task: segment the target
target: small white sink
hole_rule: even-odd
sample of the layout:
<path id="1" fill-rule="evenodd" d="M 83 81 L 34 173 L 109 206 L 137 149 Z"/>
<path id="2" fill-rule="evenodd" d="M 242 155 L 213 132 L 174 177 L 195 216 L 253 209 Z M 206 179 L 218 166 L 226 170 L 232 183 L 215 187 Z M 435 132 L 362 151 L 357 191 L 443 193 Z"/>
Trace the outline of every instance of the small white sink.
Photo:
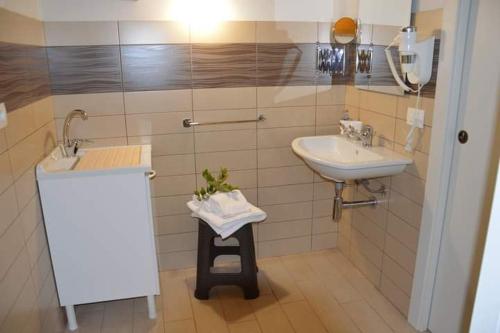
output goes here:
<path id="1" fill-rule="evenodd" d="M 412 163 L 412 160 L 402 155 L 383 147 L 363 147 L 359 142 L 350 140 L 340 135 L 325 136 L 303 137 L 295 139 L 292 143 L 292 149 L 298 155 L 312 168 L 326 178 L 337 181 L 343 181 L 351 179 L 357 179 L 381 177 L 397 174 L 403 171 L 407 165 Z"/>

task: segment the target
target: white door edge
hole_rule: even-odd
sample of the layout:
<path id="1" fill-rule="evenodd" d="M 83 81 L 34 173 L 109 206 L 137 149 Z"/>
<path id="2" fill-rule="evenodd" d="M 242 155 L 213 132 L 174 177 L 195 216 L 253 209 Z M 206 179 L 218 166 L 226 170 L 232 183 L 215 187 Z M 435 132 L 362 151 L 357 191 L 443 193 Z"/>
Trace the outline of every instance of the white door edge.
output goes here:
<path id="1" fill-rule="evenodd" d="M 461 89 L 466 46 L 469 24 L 470 1 L 464 0 L 445 1 L 443 13 L 442 35 L 440 53 L 440 57 L 436 87 L 435 108 L 431 138 L 431 146 L 428 164 L 428 172 L 425 189 L 425 198 L 423 208 L 413 285 L 409 311 L 408 320 L 417 330 L 423 331 L 428 328 L 433 293 L 445 216 L 454 146 Z"/>

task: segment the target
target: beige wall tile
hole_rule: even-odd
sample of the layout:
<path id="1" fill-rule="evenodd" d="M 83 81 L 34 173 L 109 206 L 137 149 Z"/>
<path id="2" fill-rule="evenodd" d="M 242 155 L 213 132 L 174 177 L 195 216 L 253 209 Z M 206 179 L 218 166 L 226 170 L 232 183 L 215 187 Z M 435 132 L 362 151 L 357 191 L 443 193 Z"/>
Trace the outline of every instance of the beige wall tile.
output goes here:
<path id="1" fill-rule="evenodd" d="M 163 216 L 155 219 L 157 227 L 157 235 L 184 233 L 192 232 L 197 231 L 198 225 L 197 219 L 193 218 L 190 215 L 185 214 L 181 215 Z"/>
<path id="2" fill-rule="evenodd" d="M 258 145 L 259 149 L 265 148 L 269 148 L 290 147 L 291 142 L 297 137 L 308 136 L 313 136 L 315 131 L 314 127 L 294 127 L 292 128 L 283 128 L 263 129 L 259 129 L 257 137 L 258 141 Z"/>
<path id="3" fill-rule="evenodd" d="M 190 154 L 184 155 L 175 155 L 152 157 L 152 165 L 153 169 L 157 172 L 158 176 L 166 176 L 188 174 L 195 174 L 195 160 L 194 155 Z"/>
<path id="4" fill-rule="evenodd" d="M 264 187 L 286 185 L 292 184 L 311 183 L 313 179 L 313 173 L 308 167 L 304 166 L 292 166 L 288 167 L 273 168 L 263 169 L 259 169 L 258 181 L 260 187 Z"/>
<path id="5" fill-rule="evenodd" d="M 158 253 L 176 252 L 181 251 L 195 250 L 197 246 L 197 232 L 192 232 L 190 233 L 186 233 L 166 235 L 162 235 L 158 236 L 158 246 L 159 244 Z"/>
<path id="6" fill-rule="evenodd" d="M 389 204 L 389 210 L 397 216 L 405 221 L 412 226 L 418 229 L 419 228 L 422 214 L 422 207 L 407 198 L 396 191 L 392 189 Z"/>
<path id="7" fill-rule="evenodd" d="M 0 193 L 3 193 L 13 182 L 13 177 L 8 152 L 5 152 L 0 154 Z"/>
<path id="8" fill-rule="evenodd" d="M 24 234 L 26 241 L 31 235 L 35 229 L 43 220 L 42 212 L 41 207 L 40 200 L 38 194 L 33 196 L 30 201 L 20 214 L 22 226 Z"/>
<path id="9" fill-rule="evenodd" d="M 234 170 L 229 172 L 228 182 L 233 185 L 237 187 L 244 192 L 249 189 L 253 191 L 257 188 L 257 172 L 254 168 L 253 170 Z M 202 176 L 202 174 L 197 174 L 197 181 L 198 187 L 202 186 L 206 187 L 206 180 Z"/>
<path id="10" fill-rule="evenodd" d="M 414 133 L 413 146 L 414 149 L 424 153 L 428 154 L 430 150 L 431 128 L 426 126 L 422 129 L 415 129 Z M 411 127 L 407 125 L 405 121 L 398 119 L 396 119 L 395 137 L 395 141 L 401 145 L 405 145 L 407 136 L 409 131 Z"/>
<path id="11" fill-rule="evenodd" d="M 304 165 L 303 160 L 298 157 L 292 150 L 289 146 L 284 148 L 259 149 L 257 152 L 258 156 L 258 167 L 260 168 L 277 167 L 297 165 Z"/>
<path id="12" fill-rule="evenodd" d="M 388 116 L 395 117 L 397 112 L 397 96 L 385 94 L 366 91 L 362 90 L 360 93 L 359 102 L 360 100 L 360 108 L 363 109 L 383 114 Z"/>
<path id="13" fill-rule="evenodd" d="M 120 34 L 120 44 L 164 44 L 189 43 L 190 33 L 189 25 L 183 22 L 165 21 L 122 21 L 118 22 Z"/>
<path id="14" fill-rule="evenodd" d="M 240 151 L 217 152 L 205 153 L 200 153 L 196 154 L 196 168 L 198 173 L 200 173 L 205 169 L 218 172 L 221 167 L 225 167 L 229 170 L 234 170 L 255 169 L 257 166 L 257 161 L 256 150 L 244 150 Z"/>
<path id="15" fill-rule="evenodd" d="M 388 256 L 384 256 L 382 272 L 385 277 L 390 279 L 393 283 L 403 291 L 406 295 L 411 296 L 411 294 L 413 279 L 412 275 L 410 274 L 398 264 Z"/>
<path id="16" fill-rule="evenodd" d="M 314 199 L 316 200 L 325 199 L 329 199 L 334 197 L 334 183 L 332 182 L 327 181 L 319 183 L 314 183 Z M 346 197 L 344 196 L 344 198 L 348 198 Z"/>
<path id="17" fill-rule="evenodd" d="M 313 192 L 312 184 L 300 184 L 298 185 L 292 185 L 272 187 L 259 188 L 258 192 L 259 205 L 266 205 L 287 203 L 296 202 L 301 202 L 305 201 L 312 200 L 312 196 Z"/>
<path id="18" fill-rule="evenodd" d="M 312 236 L 312 250 L 315 251 L 334 248 L 337 246 L 337 242 L 338 234 L 336 233 L 324 233 L 320 234 L 316 234 Z"/>
<path id="19" fill-rule="evenodd" d="M 360 90 L 352 86 L 346 86 L 345 104 L 350 106 L 359 107 L 360 103 L 359 98 L 360 100 Z"/>
<path id="20" fill-rule="evenodd" d="M 308 201 L 309 202 L 298 202 L 281 204 L 271 205 L 261 205 L 260 208 L 264 210 L 267 215 L 266 224 L 275 222 L 279 222 L 296 219 L 308 219 L 312 217 L 312 202 Z"/>
<path id="21" fill-rule="evenodd" d="M 84 94 L 62 95 L 54 95 L 53 98 L 55 118 L 65 118 L 68 113 L 75 109 L 84 109 L 90 116 L 113 115 L 124 114 L 123 97 L 123 93 L 100 93 L 96 94 Z"/>
<path id="22" fill-rule="evenodd" d="M 100 21 L 102 22 L 45 22 L 44 24 L 47 46 L 66 46 L 89 45 L 119 45 L 118 26 L 116 21 L 108 22 Z"/>
<path id="23" fill-rule="evenodd" d="M 331 86 L 317 86 L 317 105 L 340 105 L 343 107 L 346 101 L 346 85 L 333 85 Z"/>
<path id="24" fill-rule="evenodd" d="M 258 244 L 258 253 L 259 257 L 268 257 L 300 253 L 310 251 L 311 245 L 310 236 L 302 237 L 276 240 L 260 242 Z"/>
<path id="25" fill-rule="evenodd" d="M 397 240 L 391 236 L 387 234 L 385 245 L 385 253 L 392 259 L 396 262 L 403 268 L 412 276 L 414 271 L 415 266 L 416 254 L 410 250 Z"/>
<path id="26" fill-rule="evenodd" d="M 416 253 L 418 244 L 419 232 L 417 229 L 411 226 L 404 221 L 393 214 L 389 212 L 387 223 L 387 232 L 392 236 L 411 250 Z"/>
<path id="27" fill-rule="evenodd" d="M 370 125 L 374 128 L 374 135 L 378 136 L 390 141 L 394 141 L 396 123 L 396 119 L 394 118 L 370 111 L 361 109 L 360 112 L 360 120 L 364 123 Z"/>
<path id="28" fill-rule="evenodd" d="M 1 329 L 6 332 L 17 332 L 22 331 L 25 329 L 31 314 L 31 312 L 35 304 L 36 298 L 33 285 L 31 278 L 29 278 L 20 294 L 4 322 L 2 324 L 0 328 Z"/>
<path id="29" fill-rule="evenodd" d="M 108 138 L 94 138 L 88 142 L 82 143 L 81 148 L 92 148 L 99 147 L 118 146 L 122 146 L 127 145 L 127 137 L 123 136 L 124 137 Z M 62 143 L 62 140 L 58 140 L 58 143 Z"/>
<path id="30" fill-rule="evenodd" d="M 191 133 L 186 133 L 182 134 L 168 134 L 164 135 L 142 136 L 128 136 L 128 144 L 150 144 L 152 147 L 152 156 L 170 155 L 181 154 L 187 154 L 194 153 L 194 135 Z"/>
<path id="31" fill-rule="evenodd" d="M 14 220 L 18 214 L 18 209 L 15 191 L 15 188 L 12 186 L 5 191 L 0 195 L 0 210 L 3 212 L 0 218 L 0 235 L 4 233 L 5 231 Z"/>
<path id="32" fill-rule="evenodd" d="M 340 129 L 338 125 L 329 125 L 325 126 L 317 126 L 316 129 L 316 134 L 317 136 L 326 135 L 335 135 L 340 134 Z"/>
<path id="33" fill-rule="evenodd" d="M 193 110 L 207 110 L 230 109 L 256 108 L 256 99 L 257 89 L 254 87 L 247 87 L 243 88 L 224 88 L 202 89 L 193 89 Z"/>
<path id="34" fill-rule="evenodd" d="M 274 87 L 257 87 L 257 105 L 259 108 L 272 107 L 299 106 L 314 106 L 316 103 L 316 86 L 276 86 Z"/>
<path id="35" fill-rule="evenodd" d="M 41 21 L 9 11 L 3 8 L 0 8 L 0 41 L 8 43 L 44 46 L 45 44 L 45 40 L 43 23 Z"/>
<path id="36" fill-rule="evenodd" d="M 325 200 L 314 200 L 313 205 L 313 217 L 320 217 L 331 216 L 333 207 L 333 202 L 330 198 Z"/>
<path id="37" fill-rule="evenodd" d="M 191 112 L 170 112 L 168 113 L 160 113 L 144 114 L 126 115 L 127 134 L 131 136 L 154 135 L 176 133 L 185 133 L 192 132 L 192 129 L 183 127 L 182 122 L 184 118 L 191 118 L 192 114 Z"/>
<path id="38" fill-rule="evenodd" d="M 357 229 L 352 228 L 351 233 L 351 252 L 353 248 L 365 257 L 374 265 L 380 270 L 382 266 L 382 260 L 383 254 L 382 250 L 376 246 L 371 242 L 362 234 L 356 230 Z"/>
<path id="39" fill-rule="evenodd" d="M 425 181 L 418 178 L 408 173 L 404 172 L 403 173 L 393 176 L 391 180 L 391 187 L 411 200 L 420 205 L 423 205 L 424 196 L 425 192 Z"/>
<path id="40" fill-rule="evenodd" d="M 218 24 L 216 28 L 211 31 L 202 25 L 195 23 L 191 24 L 191 42 L 194 43 L 255 43 L 256 39 L 256 23 L 251 21 L 225 21 Z"/>
<path id="41" fill-rule="evenodd" d="M 196 175 L 179 175 L 181 176 L 176 176 L 156 177 L 152 182 L 152 192 L 155 197 L 176 195 L 185 194 L 192 194 L 196 187 Z"/>
<path id="42" fill-rule="evenodd" d="M 184 90 L 175 90 L 153 91 L 124 92 L 123 96 L 125 104 L 125 109 L 127 114 L 146 113 L 161 113 L 175 111 L 179 112 L 192 110 L 192 89 L 188 89 Z"/>
<path id="43" fill-rule="evenodd" d="M 399 153 L 409 157 L 413 160 L 413 164 L 406 167 L 405 171 L 421 179 L 425 180 L 426 178 L 428 162 L 428 155 L 424 153 L 415 150 L 411 153 L 406 151 L 402 145 L 396 144 L 394 146 L 394 150 Z"/>
<path id="44" fill-rule="evenodd" d="M 19 208 L 21 210 L 27 205 L 32 198 L 37 192 L 37 186 L 35 172 L 35 168 L 31 168 L 22 175 L 15 183 L 16 194 Z"/>
<path id="45" fill-rule="evenodd" d="M 439 9 L 424 11 L 420 11 L 414 14 L 413 21 L 414 19 L 414 25 L 418 28 L 419 32 L 426 36 L 434 35 L 435 37 L 440 38 L 441 36 L 442 21 L 443 9 L 439 7 Z"/>
<path id="46" fill-rule="evenodd" d="M 316 124 L 323 125 L 338 125 L 344 114 L 344 108 L 340 104 L 335 106 L 318 106 L 316 112 Z"/>
<path id="47" fill-rule="evenodd" d="M 257 43 L 313 43 L 317 41 L 318 35 L 317 24 L 312 22 L 265 22 L 257 22 Z"/>
<path id="48" fill-rule="evenodd" d="M 41 127 L 41 126 L 45 125 L 53 120 L 55 116 L 54 111 L 53 96 L 48 97 L 44 98 L 33 103 L 32 103 L 35 122 L 37 128 Z"/>
<path id="49" fill-rule="evenodd" d="M 24 236 L 22 226 L 21 219 L 17 218 L 9 227 L 0 237 L 0 279 L 3 279 L 10 266 L 14 261 L 17 256 L 24 247 Z"/>
<path id="50" fill-rule="evenodd" d="M 353 219 L 352 220 L 352 227 L 356 229 L 360 233 L 366 237 L 372 244 L 376 246 L 383 251 L 384 246 L 385 236 L 385 230 L 379 227 L 379 226 L 368 219 L 363 215 L 357 211 L 354 211 L 352 215 Z"/>
<path id="51" fill-rule="evenodd" d="M 257 166 L 257 158 L 255 150 L 243 150 L 241 151 L 213 152 L 214 153 L 200 153 L 196 154 L 196 171 L 199 173 L 206 169 L 218 172 L 221 167 L 225 167 L 230 170 L 234 170 L 255 169 Z"/>
<path id="52" fill-rule="evenodd" d="M 263 223 L 259 224 L 258 229 L 258 236 L 259 242 L 280 239 L 291 238 L 310 235 L 311 229 L 311 225 L 312 221 L 310 220 L 301 220 L 289 221 L 274 223 Z"/>
<path id="53" fill-rule="evenodd" d="M 227 131 L 213 132 L 195 133 L 195 149 L 196 153 L 238 150 L 248 150 L 256 148 L 256 130 L 240 130 L 236 131 Z"/>
<path id="54" fill-rule="evenodd" d="M 153 202 L 153 212 L 155 216 L 177 215 L 182 214 L 187 214 L 191 212 L 186 205 L 187 202 L 192 199 L 192 195 L 178 195 L 180 196 L 161 197 L 155 198 Z"/>
<path id="55" fill-rule="evenodd" d="M 6 130 L 4 129 L 0 129 L 0 153 L 2 153 L 7 150 L 8 147 L 6 137 L 6 133 L 5 135 Z"/>
<path id="56" fill-rule="evenodd" d="M 382 294 L 388 298 L 391 302 L 393 304 L 407 317 L 408 313 L 410 298 L 390 281 L 386 276 L 382 275 L 381 284 L 381 290 Z"/>
<path id="57" fill-rule="evenodd" d="M 74 119 L 71 124 L 71 130 L 70 134 L 72 138 L 89 138 L 87 139 L 99 138 L 126 137 L 125 117 L 121 116 L 97 116 L 95 117 L 90 117 L 85 121 L 78 118 Z M 64 119 L 56 119 L 56 122 L 58 139 L 62 141 L 62 128 L 63 130 Z M 135 129 L 131 123 L 131 128 Z"/>
<path id="58" fill-rule="evenodd" d="M 257 119 L 257 109 L 226 109 L 228 110 L 194 111 L 194 121 L 202 123 L 207 122 L 250 120 Z M 221 131 L 245 129 L 256 129 L 256 124 L 254 121 L 249 123 L 237 123 L 231 124 L 209 125 L 195 127 L 195 132 L 202 132 Z"/>
<path id="59" fill-rule="evenodd" d="M 395 36 L 400 32 L 401 28 L 402 27 L 387 25 L 381 25 L 375 24 L 371 26 L 373 27 L 372 31 L 372 40 L 373 44 L 378 45 L 384 45 L 384 46 L 388 45 L 393 41 L 394 37 Z"/>
<path id="60" fill-rule="evenodd" d="M 29 265 L 27 253 L 23 249 L 7 272 L 4 278 L 0 283 L 0 292 L 2 295 L 2 302 L 0 302 L 0 321 L 3 322 L 7 317 L 9 311 L 14 305 L 17 298 L 23 289 L 23 287 L 29 276 Z"/>
<path id="61" fill-rule="evenodd" d="M 12 147 L 13 146 L 26 137 L 34 132 L 37 128 L 35 121 L 34 112 L 32 104 L 15 110 L 15 112 L 10 112 L 8 118 L 8 125 L 5 130 L 8 147 Z"/>
<path id="62" fill-rule="evenodd" d="M 410 96 L 398 97 L 397 119 L 398 118 L 406 121 L 407 115 L 407 111 L 408 107 L 416 108 L 416 96 L 412 95 Z M 421 100 L 420 108 L 425 111 L 424 118 L 424 124 L 427 126 L 432 126 L 432 123 L 434 111 L 434 98 L 422 97 Z"/>
<path id="63" fill-rule="evenodd" d="M 271 108 L 264 108 L 258 109 L 258 113 L 263 115 L 267 118 L 265 120 L 257 124 L 258 128 L 281 128 L 286 127 L 309 126 L 314 126 L 315 122 L 315 109 L 312 105 L 308 107 L 304 106 L 302 107 L 293 107 Z"/>
<path id="64" fill-rule="evenodd" d="M 314 234 L 320 234 L 335 233 L 339 230 L 338 225 L 339 227 L 339 223 L 333 221 L 330 215 L 325 217 L 321 217 L 315 218 L 313 219 L 312 232 Z"/>

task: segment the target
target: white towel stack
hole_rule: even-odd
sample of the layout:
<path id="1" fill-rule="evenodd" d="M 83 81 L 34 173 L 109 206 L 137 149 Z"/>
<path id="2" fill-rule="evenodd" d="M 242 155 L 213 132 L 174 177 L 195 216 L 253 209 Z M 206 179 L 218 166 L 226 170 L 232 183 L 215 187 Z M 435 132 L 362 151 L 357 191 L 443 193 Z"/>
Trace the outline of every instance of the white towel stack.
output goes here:
<path id="1" fill-rule="evenodd" d="M 191 209 L 193 217 L 201 218 L 209 224 L 215 232 L 225 239 L 246 224 L 254 222 L 259 222 L 263 220 L 267 217 L 266 213 L 260 209 L 250 204 L 239 190 L 235 190 L 227 193 L 218 193 L 211 195 L 207 200 L 199 201 L 194 195 L 192 200 L 186 204 Z"/>

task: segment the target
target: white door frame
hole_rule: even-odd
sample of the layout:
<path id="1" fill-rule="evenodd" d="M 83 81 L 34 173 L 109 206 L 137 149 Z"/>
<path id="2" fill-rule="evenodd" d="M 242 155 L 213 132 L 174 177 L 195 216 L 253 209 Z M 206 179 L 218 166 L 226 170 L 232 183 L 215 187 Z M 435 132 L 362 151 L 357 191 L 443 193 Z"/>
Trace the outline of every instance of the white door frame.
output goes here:
<path id="1" fill-rule="evenodd" d="M 469 15 L 471 7 L 470 0 L 451 0 L 445 2 L 443 13 L 440 56 L 436 87 L 435 108 L 431 138 L 431 143 L 425 192 L 425 201 L 423 207 L 420 234 L 408 320 L 417 329 L 423 331 L 428 328 L 432 298 L 444 223 L 453 156 L 453 148 L 456 138 L 457 122 L 467 39 L 467 32 L 469 28 Z"/>

